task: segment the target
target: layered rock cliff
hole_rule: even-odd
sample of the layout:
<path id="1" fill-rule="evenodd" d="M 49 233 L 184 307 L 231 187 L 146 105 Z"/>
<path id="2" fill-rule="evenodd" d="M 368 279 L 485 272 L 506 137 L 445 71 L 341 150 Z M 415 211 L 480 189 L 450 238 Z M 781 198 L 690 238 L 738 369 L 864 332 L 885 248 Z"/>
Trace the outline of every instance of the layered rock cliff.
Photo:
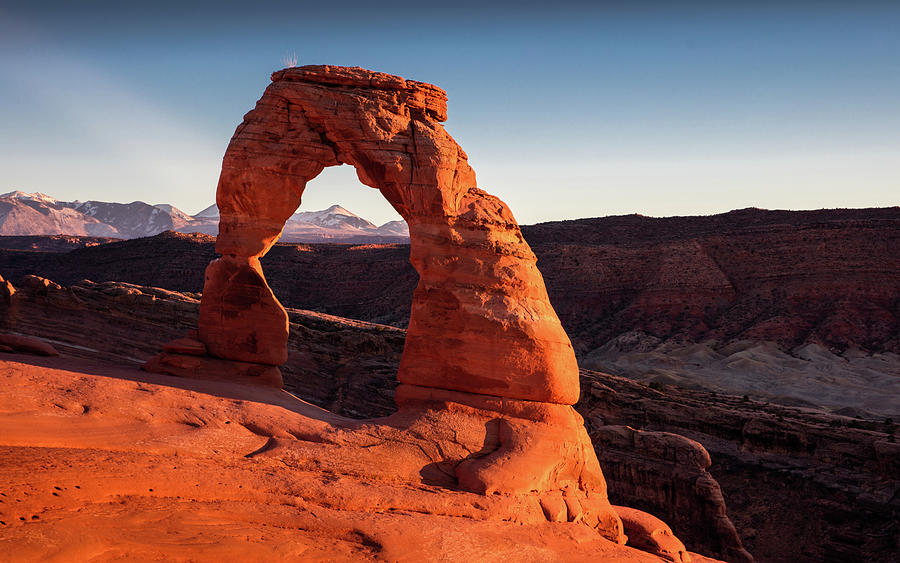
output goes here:
<path id="1" fill-rule="evenodd" d="M 897 307 L 900 234 L 900 208 L 848 210 L 788 211 L 745 210 L 706 217 L 655 218 L 628 216 L 548 223 L 523 227 L 522 232 L 535 251 L 552 300 L 578 351 L 585 355 L 621 335 L 638 330 L 657 342 L 679 337 L 693 341 L 757 340 L 775 342 L 785 349 L 812 342 L 837 352 L 852 350 L 899 353 Z M 408 248 L 401 245 L 334 246 L 316 245 L 276 245 L 264 259 L 270 283 L 288 306 L 319 309 L 323 312 L 405 326 L 417 277 L 408 260 Z M 27 256 L 11 251 L 24 245 L 20 237 L 1 238 L 0 264 L 10 280 L 35 272 L 67 284 L 83 279 L 125 281 L 185 291 L 200 291 L 203 279 L 196 273 L 184 278 L 181 265 L 189 263 L 195 268 L 213 257 L 213 238 L 162 233 L 156 237 L 83 249 L 68 254 Z M 365 268 L 366 277 L 356 276 L 358 309 L 348 302 L 345 281 Z M 300 267 L 306 274 L 298 281 L 288 273 Z"/>
<path id="2" fill-rule="evenodd" d="M 655 432 L 673 432 L 703 444 L 713 460 L 708 469 L 722 488 L 731 518 L 745 546 L 759 561 L 812 562 L 890 561 L 898 555 L 896 534 L 900 505 L 900 481 L 897 470 L 900 452 L 896 439 L 897 427 L 893 421 L 867 421 L 811 409 L 783 406 L 730 395 L 662 386 L 657 389 L 623 378 L 582 370 L 582 381 L 587 391 L 578 407 L 595 433 L 612 425 L 627 425 Z M 679 527 L 679 517 L 665 507 L 679 504 L 678 497 L 692 500 L 694 515 L 705 514 L 717 518 L 709 500 L 718 496 L 713 488 L 702 493 L 704 500 L 698 503 L 688 481 L 675 482 L 658 490 L 672 503 L 658 505 L 660 513 L 691 546 L 710 540 L 692 536 L 691 527 Z M 623 491 L 660 468 L 640 467 L 637 474 L 606 464 L 611 490 Z M 651 501 L 645 494 L 627 500 L 638 508 Z M 624 488 L 615 484 L 623 476 Z"/>
<path id="3" fill-rule="evenodd" d="M 656 384 L 703 388 L 787 404 L 826 407 L 839 413 L 896 420 L 900 359 L 897 348 L 900 238 L 900 217 L 896 208 L 887 209 L 786 212 L 747 210 L 714 216 L 659 219 L 633 216 L 551 223 L 523 228 L 535 251 L 552 300 L 579 356 L 580 365 Z M 276 245 L 262 260 L 272 289 L 286 305 L 405 327 L 417 274 L 408 262 L 409 248 L 401 245 Z M 0 249 L 0 264 L 13 282 L 29 273 L 41 273 L 68 284 L 83 279 L 124 281 L 191 291 L 203 289 L 199 271 L 214 255 L 212 239 L 166 234 L 155 237 L 54 254 Z M 11 245 L 21 249 L 22 241 L 11 238 Z"/>

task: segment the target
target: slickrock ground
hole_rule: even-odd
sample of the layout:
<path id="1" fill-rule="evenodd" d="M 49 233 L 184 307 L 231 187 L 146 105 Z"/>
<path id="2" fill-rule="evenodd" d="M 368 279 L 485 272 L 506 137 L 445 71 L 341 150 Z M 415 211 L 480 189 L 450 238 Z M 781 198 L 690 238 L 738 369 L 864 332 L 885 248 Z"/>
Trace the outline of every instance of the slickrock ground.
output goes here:
<path id="1" fill-rule="evenodd" d="M 4 355 L 0 369 L 0 561 L 100 561 L 123 560 L 216 561 L 235 558 L 248 561 L 296 560 L 473 561 L 663 561 L 658 557 L 610 542 L 579 523 L 549 523 L 538 505 L 522 505 L 501 495 L 487 497 L 427 484 L 419 476 L 406 474 L 412 457 L 427 458 L 428 435 L 412 445 L 393 441 L 389 426 L 343 419 L 274 389 L 182 379 L 73 358 L 38 359 L 32 356 Z M 346 443 L 342 428 L 357 436 L 369 434 L 365 443 Z"/>
<path id="2" fill-rule="evenodd" d="M 248 560 L 290 559 L 419 561 L 429 560 L 530 561 L 661 561 L 659 557 L 605 540 L 571 512 L 580 505 L 558 498 L 564 512 L 554 511 L 552 500 L 520 495 L 479 495 L 458 490 L 450 467 L 440 466 L 448 451 L 485 446 L 485 424 L 471 425 L 471 409 L 406 410 L 386 419 L 363 421 L 338 416 L 276 389 L 170 377 L 137 370 L 137 362 L 155 352 L 168 335 L 196 322 L 198 304 L 194 296 L 124 284 L 84 282 L 69 289 L 39 278 L 31 278 L 10 297 L 6 330 L 42 335 L 63 353 L 55 358 L 5 353 L 0 363 L 0 560 L 109 560 L 122 559 L 213 560 L 236 556 Z M 355 352 L 396 367 L 396 346 L 403 343 L 400 329 L 292 310 L 294 336 L 291 355 L 298 365 L 318 360 L 330 379 L 338 362 L 365 366 Z M 666 544 L 665 527 L 657 522 L 663 535 L 642 536 L 640 527 L 632 535 L 639 546 Z M 343 386 L 338 406 L 354 395 Z M 380 386 L 365 385 L 368 397 Z M 392 387 L 381 398 L 391 400 Z"/>
<path id="3" fill-rule="evenodd" d="M 636 382 L 596 372 L 582 371 L 582 401 L 576 406 L 587 422 L 614 503 L 649 511 L 671 525 L 676 535 L 693 551 L 741 562 L 721 517 L 723 511 L 734 524 L 743 543 L 758 561 L 886 561 L 897 554 L 897 523 L 900 512 L 900 449 L 892 439 L 897 427 L 799 408 L 779 406 L 727 395 L 665 387 L 658 391 Z M 155 354 L 164 343 L 180 335 L 196 322 L 197 296 L 123 284 L 85 282 L 65 289 L 50 285 L 46 291 L 19 289 L 17 332 L 45 336 L 63 355 L 117 363 L 135 366 Z M 393 392 L 404 330 L 291 309 L 290 359 L 284 370 L 286 386 L 292 393 L 342 416 L 365 419 L 394 413 Z M 621 424 L 646 431 L 647 439 L 623 441 Z M 701 443 L 711 456 L 709 468 L 691 439 Z M 109 349 L 97 350 L 100 341 L 109 342 Z M 659 432 L 674 432 L 688 438 L 671 437 Z"/>

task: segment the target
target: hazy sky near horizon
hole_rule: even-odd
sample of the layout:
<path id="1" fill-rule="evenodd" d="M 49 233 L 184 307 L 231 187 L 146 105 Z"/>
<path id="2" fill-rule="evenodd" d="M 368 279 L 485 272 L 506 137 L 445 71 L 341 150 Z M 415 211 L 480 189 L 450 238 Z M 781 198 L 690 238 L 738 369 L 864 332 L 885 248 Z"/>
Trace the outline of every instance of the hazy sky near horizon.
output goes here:
<path id="1" fill-rule="evenodd" d="M 105 1 L 12 3 L 0 0 L 0 190 L 40 191 L 61 199 L 170 203 L 192 214 L 213 203 L 222 154 L 244 113 L 250 110 L 287 54 L 296 53 L 299 63 L 360 66 L 437 84 L 449 93 L 449 121 L 444 125 L 467 152 L 481 187 L 505 200 L 521 223 L 631 213 L 659 216 L 715 213 L 750 206 L 787 209 L 900 205 L 900 2 L 472 2 L 465 0 L 436 4 L 409 2 L 167 2 L 128 3 Z M 397 217 L 376 191 L 361 185 L 349 167 L 329 169 L 308 185 L 301 209 L 316 210 L 336 202 L 378 223 Z"/>

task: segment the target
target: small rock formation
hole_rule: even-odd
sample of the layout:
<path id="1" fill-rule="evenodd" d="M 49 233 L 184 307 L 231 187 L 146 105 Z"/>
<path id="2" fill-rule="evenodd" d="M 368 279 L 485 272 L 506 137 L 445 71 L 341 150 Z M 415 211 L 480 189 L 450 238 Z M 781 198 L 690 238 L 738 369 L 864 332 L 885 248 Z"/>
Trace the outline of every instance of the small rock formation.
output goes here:
<path id="1" fill-rule="evenodd" d="M 15 294 L 15 289 L 13 285 L 7 280 L 0 276 L 0 306 L 4 307 L 8 307 L 11 303 L 12 296 Z"/>
<path id="2" fill-rule="evenodd" d="M 44 356 L 59 356 L 58 352 L 52 345 L 37 338 L 20 334 L 14 334 L 0 333 L 0 352 L 13 353 L 26 353 Z M 14 298 L 16 290 L 11 283 L 0 276 L 0 329 L 9 330 Z M 30 278 L 41 279 L 35 276 L 28 276 L 27 282 Z"/>
<path id="3" fill-rule="evenodd" d="M 675 537 L 668 525 L 650 514 L 632 508 L 616 506 L 616 511 L 622 520 L 625 531 L 629 538 L 629 545 L 661 556 L 677 563 L 690 563 L 692 559 L 682 542 Z"/>
<path id="4" fill-rule="evenodd" d="M 753 557 L 744 549 L 736 529 L 726 512 L 726 506 L 720 486 L 708 471 L 711 461 L 709 454 L 700 443 L 680 435 L 669 432 L 643 431 L 622 425 L 598 425 L 590 433 L 617 496 L 645 509 L 665 507 L 667 512 L 659 514 L 676 526 L 680 525 L 690 529 L 692 539 L 711 552 L 719 553 L 731 563 L 753 563 Z M 617 513 L 622 517 L 629 540 L 637 541 L 622 510 L 617 507 Z M 592 387 L 592 394 L 598 392 Z M 607 388 L 606 392 L 615 393 Z"/>
<path id="5" fill-rule="evenodd" d="M 225 155 L 217 192 L 220 221 L 216 249 L 222 256 L 208 266 L 200 305 L 198 339 L 171 344 L 145 368 L 193 378 L 202 373 L 227 373 L 228 378 L 281 386 L 281 377 L 271 372 L 287 361 L 288 315 L 267 284 L 259 261 L 279 238 L 286 222 L 299 206 L 306 184 L 328 166 L 352 164 L 363 184 L 378 189 L 410 226 L 410 260 L 419 275 L 394 398 L 400 408 L 392 423 L 406 428 L 433 427 L 437 450 L 421 473 L 440 482 L 444 475 L 454 475 L 451 485 L 473 492 L 536 495 L 546 520 L 583 523 L 611 540 L 624 543 L 621 522 L 608 501 L 605 481 L 582 419 L 571 406 L 579 399 L 578 369 L 573 349 L 550 302 L 534 256 L 507 205 L 478 188 L 466 155 L 439 123 L 446 119 L 446 94 L 435 86 L 358 68 L 308 66 L 277 71 L 261 99 L 236 130 Z M 441 427 L 452 424 L 454 436 L 441 434 Z"/>
<path id="6" fill-rule="evenodd" d="M 43 356 L 59 356 L 58 351 L 51 345 L 39 339 L 32 337 L 20 335 L 6 334 L 0 334 L 0 352 L 15 352 L 28 353 Z"/>
<path id="7" fill-rule="evenodd" d="M 150 359 L 144 366 L 147 371 L 172 374 L 199 379 L 231 380 L 245 383 L 251 381 L 255 384 L 280 388 L 284 385 L 281 373 L 277 367 L 259 363 L 224 360 L 208 357 L 206 346 L 199 340 L 197 330 L 192 330 L 185 336 L 164 344 L 164 352 Z"/>

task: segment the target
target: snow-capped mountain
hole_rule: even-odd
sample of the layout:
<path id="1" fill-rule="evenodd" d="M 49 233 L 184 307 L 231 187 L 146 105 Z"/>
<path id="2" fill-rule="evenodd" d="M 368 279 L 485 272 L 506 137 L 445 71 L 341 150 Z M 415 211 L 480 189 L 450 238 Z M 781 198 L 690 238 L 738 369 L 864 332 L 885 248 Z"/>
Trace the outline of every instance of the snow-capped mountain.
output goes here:
<path id="1" fill-rule="evenodd" d="M 136 238 L 154 235 L 167 230 L 175 230 L 186 225 L 189 221 L 189 217 L 178 209 L 170 206 L 171 211 L 139 201 L 132 202 L 127 204 L 95 201 L 86 201 L 74 208 L 78 211 L 114 227 L 123 238 Z"/>
<path id="2" fill-rule="evenodd" d="M 409 238 L 409 230 L 407 222 L 399 219 L 398 221 L 391 221 L 384 224 L 377 228 L 380 233 L 385 236 L 395 236 Z"/>
<path id="3" fill-rule="evenodd" d="M 286 223 L 280 240 L 284 242 L 407 242 L 409 234 L 405 221 L 394 221 L 378 226 L 339 205 L 333 205 L 327 209 L 318 211 L 300 211 L 291 216 Z M 199 232 L 215 235 L 218 231 L 219 209 L 214 204 L 193 216 L 194 221 L 182 227 L 175 229 L 181 232 Z"/>
<path id="4" fill-rule="evenodd" d="M 96 201 L 60 201 L 45 194 L 15 191 L 0 195 L 0 235 L 34 235 L 61 234 L 123 238 L 135 238 L 154 235 L 169 229 L 187 233 L 196 232 L 214 235 L 218 233 L 219 212 L 215 204 L 192 216 L 169 204 L 151 205 L 137 200 L 128 204 Z M 407 242 L 409 234 L 405 221 L 393 221 L 378 226 L 339 205 L 333 205 L 327 209 L 318 211 L 302 211 L 294 214 L 286 223 L 281 240 L 287 242 L 350 242 L 357 243 L 388 242 Z"/>
<path id="5" fill-rule="evenodd" d="M 199 212 L 192 217 L 197 218 L 214 218 L 218 219 L 219 215 L 219 211 L 217 205 L 215 203 L 210 206 Z"/>
<path id="6" fill-rule="evenodd" d="M 17 190 L 0 195 L 0 198 L 10 198 L 25 201 L 29 201 L 38 202 L 50 205 L 60 203 L 59 201 L 52 197 L 39 192 L 28 193 Z"/>
<path id="7" fill-rule="evenodd" d="M 155 207 L 169 214 L 173 218 L 173 223 L 178 222 L 185 224 L 193 221 L 193 217 L 173 206 L 169 204 L 156 204 Z"/>
<path id="8" fill-rule="evenodd" d="M 288 242 L 344 241 L 361 242 L 398 242 L 408 240 L 409 233 L 404 221 L 389 222 L 380 227 L 339 205 L 333 205 L 327 209 L 318 211 L 306 211 L 295 213 L 286 223 L 281 240 Z"/>
<path id="9" fill-rule="evenodd" d="M 114 227 L 74 209 L 70 202 L 60 202 L 46 194 L 14 191 L 0 195 L 0 235 L 38 235 L 67 234 L 85 236 L 120 237 L 119 232 Z"/>
<path id="10" fill-rule="evenodd" d="M 339 205 L 333 205 L 327 209 L 319 211 L 307 211 L 295 213 L 290 219 L 291 222 L 311 224 L 331 228 L 342 228 L 346 227 L 360 229 L 377 229 L 376 225 L 367 220 L 362 218 Z"/>

